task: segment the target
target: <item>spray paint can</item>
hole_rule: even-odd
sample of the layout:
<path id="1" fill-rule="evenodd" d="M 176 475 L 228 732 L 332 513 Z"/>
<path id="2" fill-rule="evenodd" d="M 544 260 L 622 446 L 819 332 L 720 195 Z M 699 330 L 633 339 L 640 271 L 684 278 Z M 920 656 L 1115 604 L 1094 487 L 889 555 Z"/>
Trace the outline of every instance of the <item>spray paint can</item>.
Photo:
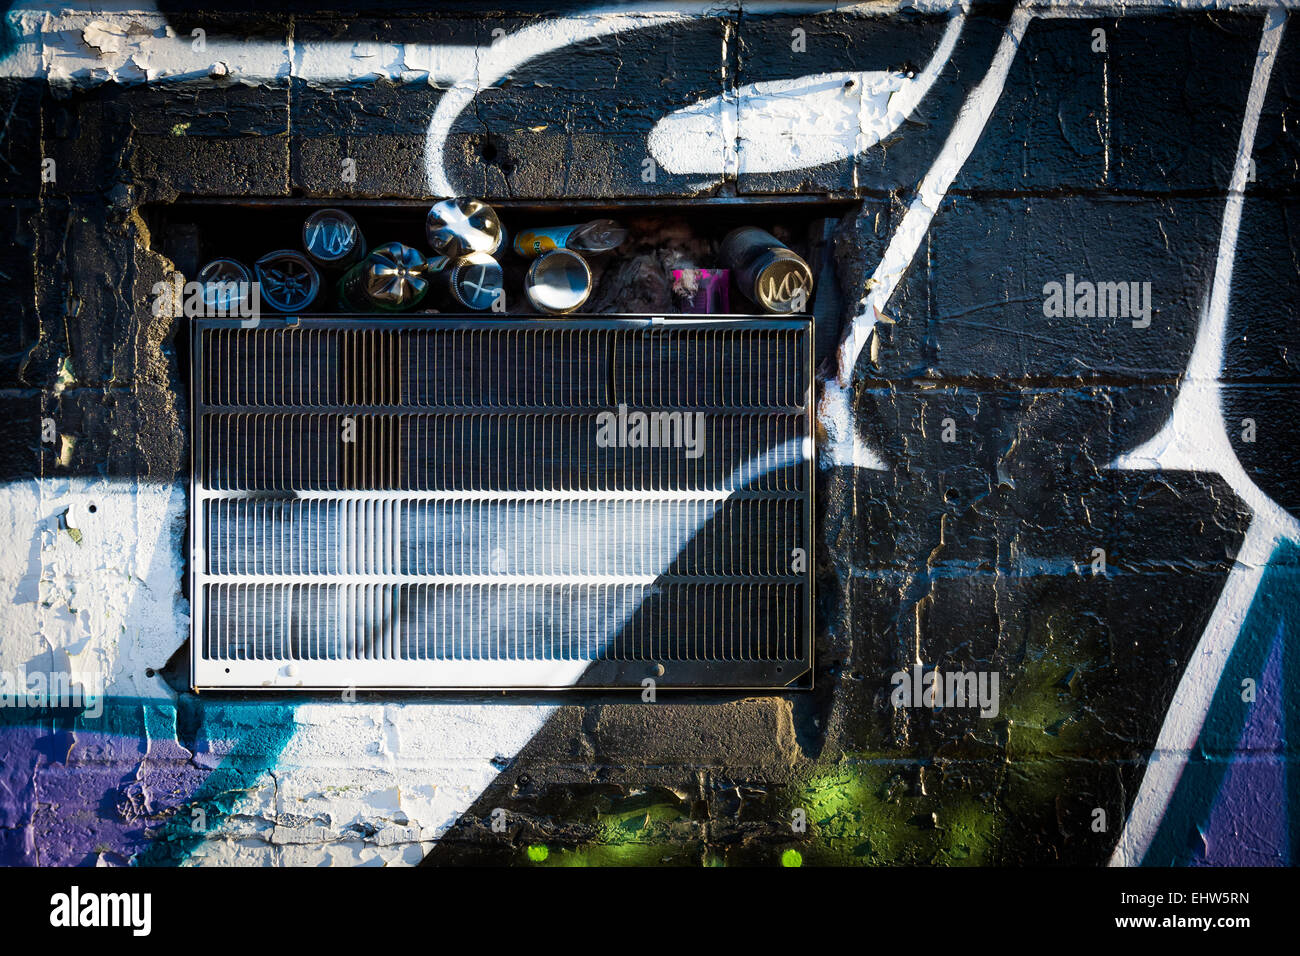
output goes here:
<path id="1" fill-rule="evenodd" d="M 679 312 L 691 314 L 721 314 L 730 312 L 730 271 L 726 269 L 706 269 L 686 267 L 671 269 L 671 290 Z"/>
<path id="2" fill-rule="evenodd" d="M 426 220 L 426 236 L 429 246 L 435 253 L 455 259 L 476 252 L 494 255 L 504 243 L 505 233 L 497 213 L 490 205 L 479 200 L 463 198 L 441 200 L 432 206 Z"/>
<path id="3" fill-rule="evenodd" d="M 261 298 L 275 310 L 283 312 L 304 312 L 316 299 L 320 286 L 319 273 L 305 255 L 295 250 L 278 250 L 267 254 L 256 262 L 254 268 L 260 288 Z"/>
<path id="4" fill-rule="evenodd" d="M 218 258 L 207 263 L 199 270 L 197 280 L 202 287 L 202 297 L 206 316 L 242 316 L 247 314 L 246 304 L 251 296 L 252 277 L 248 268 L 236 260 L 228 258 Z"/>
<path id="5" fill-rule="evenodd" d="M 499 263 L 490 254 L 478 252 L 456 258 L 438 257 L 429 260 L 427 272 L 441 299 L 452 310 L 487 311 L 503 301 L 504 283 L 503 271 Z"/>
<path id="6" fill-rule="evenodd" d="M 725 265 L 731 269 L 741 293 L 768 313 L 785 314 L 806 311 L 810 305 L 813 281 L 810 268 L 804 260 L 769 233 L 755 227 L 742 227 L 729 232 L 721 244 L 720 257 Z"/>
<path id="7" fill-rule="evenodd" d="M 316 211 L 305 220 L 303 227 L 303 246 L 308 256 L 315 264 L 324 269 L 345 269 L 356 263 L 364 256 L 366 249 L 365 239 L 355 219 L 342 210 L 329 208 Z"/>
<path id="8" fill-rule="evenodd" d="M 417 249 L 395 242 L 390 242 L 377 247 L 352 267 L 339 280 L 336 288 L 340 310 L 351 312 L 383 311 L 394 312 L 412 308 L 425 298 L 429 284 L 424 256 Z"/>
<path id="9" fill-rule="evenodd" d="M 533 307 L 542 312 L 553 314 L 561 314 L 574 311 L 586 302 L 592 290 L 593 278 L 590 268 L 582 256 L 568 249 L 556 249 L 536 259 L 527 272 L 524 283 L 525 293 Z"/>
<path id="10" fill-rule="evenodd" d="M 513 246 L 516 253 L 526 258 L 534 258 L 561 248 L 594 255 L 610 251 L 616 248 L 626 240 L 627 230 L 613 219 L 600 219 L 576 225 L 534 228 L 517 233 Z"/>

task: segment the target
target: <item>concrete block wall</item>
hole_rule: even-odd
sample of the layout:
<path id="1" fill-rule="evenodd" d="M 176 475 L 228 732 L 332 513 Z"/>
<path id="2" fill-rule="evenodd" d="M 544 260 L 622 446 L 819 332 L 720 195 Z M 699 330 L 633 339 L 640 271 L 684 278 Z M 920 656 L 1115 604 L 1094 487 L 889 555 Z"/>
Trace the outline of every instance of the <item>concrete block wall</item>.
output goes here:
<path id="1" fill-rule="evenodd" d="M 1289 4 L 1196 0 L 1019 4 L 873 3 L 843 7 L 757 2 L 498 9 L 311 3 L 284 14 L 162 1 L 83 10 L 19 0 L 4 11 L 0 47 L 0 292 L 0 528 L 0 669 L 7 678 L 77 671 L 104 679 L 98 707 L 54 710 L 0 698 L 0 862 L 43 865 L 552 864 L 1292 864 L 1297 850 L 1297 499 L 1292 424 L 1296 413 L 1300 32 Z M 840 309 L 819 317 L 819 605 L 815 690 L 772 694 L 522 695 L 197 696 L 186 687 L 189 611 L 184 589 L 188 450 L 185 320 L 153 314 L 150 290 L 176 267 L 160 208 L 183 198 L 404 200 L 463 194 L 513 200 L 625 199 L 680 205 L 702 197 L 804 196 L 848 202 L 834 245 Z M 894 706 L 892 675 L 915 665 L 998 674 L 998 714 Z M 1051 313 L 1048 286 L 1075 281 L 1149 284 L 1149 313 Z"/>

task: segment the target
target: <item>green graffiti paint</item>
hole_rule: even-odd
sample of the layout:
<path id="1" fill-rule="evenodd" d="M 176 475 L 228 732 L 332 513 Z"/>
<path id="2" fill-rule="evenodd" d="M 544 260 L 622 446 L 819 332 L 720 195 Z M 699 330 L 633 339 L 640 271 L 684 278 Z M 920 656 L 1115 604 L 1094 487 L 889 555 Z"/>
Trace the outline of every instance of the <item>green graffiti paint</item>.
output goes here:
<path id="1" fill-rule="evenodd" d="M 1014 664 L 1003 671 L 1001 717 L 975 724 L 961 750 L 919 763 L 885 743 L 882 728 L 875 749 L 849 754 L 832 767 L 816 766 L 788 802 L 787 813 L 801 807 L 807 814 L 808 832 L 800 848 L 804 859 L 812 865 L 992 865 L 1005 858 L 1004 846 L 1016 841 L 1017 816 L 1035 819 L 1035 825 L 1056 817 L 1059 795 L 1070 790 L 1071 757 L 1086 753 L 1089 743 L 1105 731 L 1088 702 L 1088 689 L 1107 662 L 1104 635 L 1076 611 L 1064 609 L 1044 617 L 1030 632 Z"/>
<path id="2" fill-rule="evenodd" d="M 1106 652 L 1101 638 L 1086 631 L 1061 632 L 1048 625 L 1040 637 L 1032 637 L 1026 643 L 1020 660 L 1007 677 L 1003 713 L 1007 720 L 1006 750 L 1008 759 L 1023 762 L 1083 751 L 1104 732 L 1093 711 L 1087 707 L 1084 697 L 1091 673 L 1102 670 Z"/>
<path id="3" fill-rule="evenodd" d="M 911 796 L 893 760 L 880 754 L 845 759 L 830 773 L 823 771 L 812 777 L 794 797 L 790 810 L 800 806 L 808 813 L 808 835 L 802 846 L 802 859 L 813 865 L 982 865 L 991 862 L 1000 826 L 994 801 L 955 778 L 940 785 L 934 793 Z"/>
<path id="4" fill-rule="evenodd" d="M 726 865 L 720 856 L 710 862 L 701 825 L 690 818 L 687 805 L 673 792 L 657 788 L 624 796 L 612 796 L 606 793 L 587 796 L 565 806 L 565 831 L 549 841 L 547 857 L 531 861 L 548 866 L 625 866 Z"/>
<path id="5" fill-rule="evenodd" d="M 537 863 L 545 862 L 549 856 L 549 850 L 546 845 L 538 844 L 527 846 L 526 854 L 530 862 Z"/>
<path id="6" fill-rule="evenodd" d="M 895 742 L 890 724 L 870 718 L 856 729 L 864 749 L 799 768 L 786 780 L 753 783 L 712 778 L 695 798 L 660 786 L 628 791 L 616 786 L 560 787 L 539 797 L 531 812 L 556 824 L 546 830 L 547 855 L 538 860 L 526 851 L 517 859 L 544 866 L 918 865 L 939 866 L 993 865 L 1014 858 L 1018 842 L 1049 825 L 1060 826 L 1060 794 L 1070 792 L 1072 767 L 1101 729 L 1088 696 L 1106 676 L 1107 644 L 1082 612 L 1061 608 L 1041 616 L 1002 671 L 1002 714 L 993 720 L 972 719 L 969 733 L 957 746 L 923 759 Z M 807 829 L 793 830 L 798 819 Z"/>

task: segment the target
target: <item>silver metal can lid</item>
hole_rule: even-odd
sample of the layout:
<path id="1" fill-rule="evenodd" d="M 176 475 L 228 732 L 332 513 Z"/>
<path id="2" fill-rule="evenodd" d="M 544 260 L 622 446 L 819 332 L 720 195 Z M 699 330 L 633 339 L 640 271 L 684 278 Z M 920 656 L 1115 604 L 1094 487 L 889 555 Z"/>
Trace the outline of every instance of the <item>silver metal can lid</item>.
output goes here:
<path id="1" fill-rule="evenodd" d="M 525 279 L 525 292 L 531 304 L 540 311 L 552 314 L 560 314 L 574 311 L 584 304 L 592 291 L 593 277 L 590 268 L 584 258 L 575 252 L 565 249 L 556 249 L 535 260 L 529 269 Z"/>
<path id="2" fill-rule="evenodd" d="M 476 199 L 457 198 L 438 201 L 430 209 L 426 222 L 426 235 L 429 246 L 436 253 L 456 258 L 476 252 L 495 254 L 504 243 L 504 231 L 497 213 L 486 203 Z"/>

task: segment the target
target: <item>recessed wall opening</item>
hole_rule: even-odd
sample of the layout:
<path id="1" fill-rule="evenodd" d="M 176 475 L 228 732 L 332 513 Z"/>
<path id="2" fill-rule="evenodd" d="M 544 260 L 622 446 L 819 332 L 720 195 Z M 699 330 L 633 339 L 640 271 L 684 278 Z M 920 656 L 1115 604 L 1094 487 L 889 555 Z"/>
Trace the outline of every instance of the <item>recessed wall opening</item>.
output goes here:
<path id="1" fill-rule="evenodd" d="M 810 265 L 814 279 L 813 295 L 803 312 L 811 314 L 828 273 L 831 233 L 851 203 L 799 197 L 787 200 L 703 200 L 687 202 L 641 202 L 575 201 L 562 204 L 492 200 L 506 229 L 507 245 L 521 232 L 540 226 L 571 224 L 612 217 L 628 229 L 628 239 L 615 251 L 587 257 L 593 274 L 592 293 L 581 314 L 713 314 L 689 308 L 673 298 L 671 269 L 687 265 L 706 270 L 723 268 L 718 246 L 730 230 L 751 225 L 771 233 Z M 185 277 L 194 277 L 205 262 L 228 257 L 250 266 L 265 253 L 281 249 L 302 250 L 302 222 L 316 209 L 340 209 L 355 218 L 370 248 L 385 242 L 399 242 L 432 256 L 424 236 L 428 201 L 343 201 L 284 199 L 257 201 L 191 198 L 171 205 L 147 207 L 146 214 L 156 235 L 162 236 L 162 250 Z M 540 315 L 520 291 L 531 262 L 504 248 L 496 257 L 504 271 L 505 315 Z M 306 313 L 339 313 L 330 285 L 337 273 L 326 271 L 322 276 L 326 289 Z M 767 314 L 731 283 L 728 314 Z M 455 311 L 431 297 L 414 311 L 421 313 Z"/>

